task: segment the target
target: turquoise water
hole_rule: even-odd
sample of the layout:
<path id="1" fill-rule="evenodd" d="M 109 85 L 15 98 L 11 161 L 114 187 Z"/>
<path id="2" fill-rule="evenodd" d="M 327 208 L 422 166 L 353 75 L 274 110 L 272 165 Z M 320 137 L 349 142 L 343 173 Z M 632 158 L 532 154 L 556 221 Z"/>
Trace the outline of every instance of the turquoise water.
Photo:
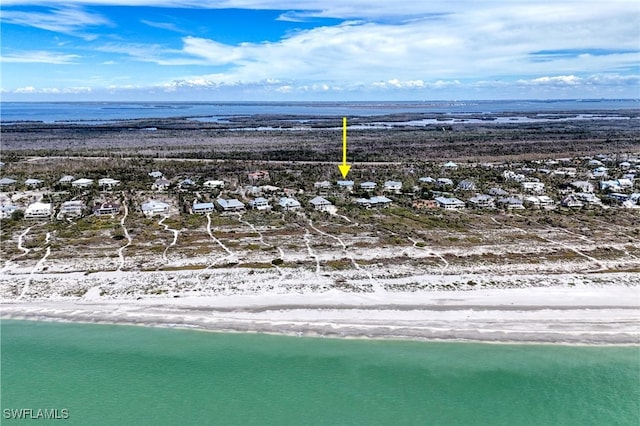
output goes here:
<path id="1" fill-rule="evenodd" d="M 68 409 L 69 418 L 56 424 L 188 425 L 207 424 L 271 425 L 342 424 L 377 425 L 415 424 L 568 425 L 640 425 L 640 347 L 577 347 L 546 345 L 491 345 L 468 343 L 442 343 L 318 339 L 246 334 L 224 334 L 125 326 L 70 324 L 4 320 L 1 325 L 1 388 L 2 424 L 18 424 L 26 421 L 5 419 L 4 409 Z"/>

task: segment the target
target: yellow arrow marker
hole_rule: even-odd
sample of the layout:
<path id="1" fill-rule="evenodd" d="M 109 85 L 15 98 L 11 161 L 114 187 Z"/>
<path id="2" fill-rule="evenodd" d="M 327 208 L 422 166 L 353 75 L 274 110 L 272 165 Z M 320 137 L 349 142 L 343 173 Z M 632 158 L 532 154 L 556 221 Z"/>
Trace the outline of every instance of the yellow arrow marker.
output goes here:
<path id="1" fill-rule="evenodd" d="M 338 166 L 338 167 L 344 179 L 350 171 L 351 165 L 346 164 L 347 152 L 347 118 L 343 116 L 343 137 L 342 164 Z"/>

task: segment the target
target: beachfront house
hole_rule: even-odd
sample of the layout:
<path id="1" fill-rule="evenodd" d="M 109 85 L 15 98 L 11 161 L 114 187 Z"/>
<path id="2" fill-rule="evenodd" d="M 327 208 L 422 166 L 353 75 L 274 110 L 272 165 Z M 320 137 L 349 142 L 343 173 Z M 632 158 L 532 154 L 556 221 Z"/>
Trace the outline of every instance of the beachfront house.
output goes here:
<path id="1" fill-rule="evenodd" d="M 245 210 L 245 205 L 237 199 L 228 199 L 218 198 L 216 201 L 218 205 L 219 205 L 223 212 L 240 212 Z"/>
<path id="2" fill-rule="evenodd" d="M 110 202 L 104 202 L 96 205 L 93 209 L 93 214 L 97 216 L 112 215 L 118 214 L 120 210 L 120 205 L 116 203 Z"/>
<path id="3" fill-rule="evenodd" d="M 158 179 L 163 177 L 163 173 L 159 171 L 153 171 L 148 173 L 149 176 L 155 179 Z"/>
<path id="4" fill-rule="evenodd" d="M 26 186 L 31 189 L 37 188 L 41 186 L 43 182 L 42 180 L 34 178 L 30 178 L 25 180 L 25 186 Z"/>
<path id="5" fill-rule="evenodd" d="M 314 207 L 315 210 L 320 211 L 330 211 L 333 207 L 332 203 L 324 198 L 319 196 L 316 197 L 310 200 L 310 204 Z"/>
<path id="6" fill-rule="evenodd" d="M 537 209 L 543 209 L 547 210 L 555 208 L 555 203 L 553 199 L 548 196 L 544 195 L 531 195 L 533 196 L 528 196 L 523 199 L 524 203 L 532 208 Z"/>
<path id="7" fill-rule="evenodd" d="M 269 204 L 269 203 L 267 199 L 262 197 L 259 197 L 255 199 L 250 201 L 249 204 L 250 208 L 257 210 L 269 210 L 272 208 Z"/>
<path id="8" fill-rule="evenodd" d="M 384 191 L 397 193 L 398 194 L 401 192 L 402 188 L 402 182 L 398 181 L 385 181 L 384 186 Z"/>
<path id="9" fill-rule="evenodd" d="M 432 184 L 436 182 L 437 181 L 433 178 L 428 176 L 427 177 L 423 177 L 419 178 L 419 182 L 423 184 Z"/>
<path id="10" fill-rule="evenodd" d="M 337 185 L 340 189 L 348 191 L 353 191 L 354 181 L 350 180 L 338 180 L 337 183 Z"/>
<path id="11" fill-rule="evenodd" d="M 442 197 L 436 197 L 435 200 L 439 207 L 446 210 L 459 210 L 465 208 L 465 203 L 462 201 L 454 197 L 446 197 L 440 196 Z"/>
<path id="12" fill-rule="evenodd" d="M 152 217 L 156 215 L 167 215 L 169 208 L 169 204 L 160 201 L 154 200 L 150 200 L 141 205 L 141 210 L 144 215 L 148 217 Z"/>
<path id="13" fill-rule="evenodd" d="M 323 189 L 328 189 L 331 187 L 331 183 L 328 181 L 319 181 L 314 183 L 314 188 L 322 190 Z"/>
<path id="14" fill-rule="evenodd" d="M 458 164 L 452 161 L 449 161 L 443 165 L 443 169 L 448 170 L 457 170 L 458 168 Z"/>
<path id="15" fill-rule="evenodd" d="M 497 203 L 499 206 L 508 210 L 520 210 L 524 208 L 523 200 L 514 196 L 509 197 L 505 197 L 497 199 Z"/>
<path id="16" fill-rule="evenodd" d="M 194 201 L 194 202 L 192 206 L 192 213 L 195 214 L 205 214 L 210 213 L 215 211 L 215 207 L 213 203 L 211 202 L 207 202 L 199 203 Z"/>
<path id="17" fill-rule="evenodd" d="M 291 197 L 281 197 L 278 203 L 280 207 L 281 207 L 286 211 L 290 211 L 297 210 L 301 208 L 301 205 L 299 201 Z"/>
<path id="18" fill-rule="evenodd" d="M 80 178 L 76 180 L 75 180 L 71 183 L 72 187 L 77 188 L 88 188 L 92 186 L 94 182 L 92 179 L 84 178 Z"/>
<path id="19" fill-rule="evenodd" d="M 17 206 L 10 204 L 3 205 L 5 204 L 1 205 L 0 206 L 0 219 L 4 219 L 11 218 L 11 217 L 15 211 L 19 210 Z"/>
<path id="20" fill-rule="evenodd" d="M 545 187 L 544 183 L 536 181 L 524 181 L 526 182 L 521 182 L 522 189 L 527 192 L 532 193 L 539 193 L 543 192 Z"/>
<path id="21" fill-rule="evenodd" d="M 209 189 L 223 189 L 225 184 L 223 180 L 208 180 L 203 183 L 203 187 Z"/>
<path id="22" fill-rule="evenodd" d="M 12 187 L 16 184 L 17 181 L 13 179 L 5 177 L 4 177 L 0 179 L 0 189 L 5 190 L 6 190 Z"/>
<path id="23" fill-rule="evenodd" d="M 26 208 L 24 216 L 25 219 L 34 219 L 49 218 L 52 213 L 52 207 L 51 203 L 36 202 L 31 204 Z"/>
<path id="24" fill-rule="evenodd" d="M 572 194 L 566 197 L 561 201 L 561 205 L 564 207 L 571 208 L 579 208 L 583 207 L 583 203 L 579 200 Z"/>
<path id="25" fill-rule="evenodd" d="M 469 180 L 463 180 L 458 183 L 457 188 L 458 190 L 463 191 L 476 191 L 477 188 L 475 183 L 473 181 Z"/>
<path id="26" fill-rule="evenodd" d="M 112 189 L 120 184 L 120 182 L 121 181 L 110 178 L 102 178 L 98 180 L 98 186 L 104 190 L 112 190 Z"/>
<path id="27" fill-rule="evenodd" d="M 74 218 L 78 217 L 82 217 L 86 208 L 84 201 L 80 200 L 70 200 L 62 203 L 60 210 L 57 216 L 57 219 Z"/>
<path id="28" fill-rule="evenodd" d="M 373 191 L 376 189 L 377 185 L 377 183 L 373 182 L 364 182 L 360 184 L 360 189 L 368 192 Z"/>
<path id="29" fill-rule="evenodd" d="M 70 175 L 64 175 L 66 176 L 62 176 L 58 181 L 59 184 L 64 186 L 71 185 L 71 184 L 75 179 L 75 177 Z"/>
<path id="30" fill-rule="evenodd" d="M 439 188 L 450 187 L 452 187 L 454 183 L 453 182 L 451 179 L 442 177 L 443 178 L 438 178 L 435 183 Z"/>
<path id="31" fill-rule="evenodd" d="M 602 206 L 602 203 L 599 197 L 592 193 L 575 193 L 574 195 L 577 200 L 582 201 L 583 205 L 591 207 L 596 206 Z"/>
<path id="32" fill-rule="evenodd" d="M 375 196 L 368 199 L 364 198 L 360 198 L 356 200 L 356 204 L 363 207 L 368 208 L 372 208 L 387 207 L 391 204 L 392 200 L 384 196 Z"/>
<path id="33" fill-rule="evenodd" d="M 469 203 L 476 208 L 495 208 L 495 202 L 493 197 L 489 195 L 485 194 L 479 194 L 469 199 Z"/>
<path id="34" fill-rule="evenodd" d="M 151 186 L 152 190 L 159 191 L 166 191 L 172 183 L 170 181 L 164 178 L 159 178 Z"/>

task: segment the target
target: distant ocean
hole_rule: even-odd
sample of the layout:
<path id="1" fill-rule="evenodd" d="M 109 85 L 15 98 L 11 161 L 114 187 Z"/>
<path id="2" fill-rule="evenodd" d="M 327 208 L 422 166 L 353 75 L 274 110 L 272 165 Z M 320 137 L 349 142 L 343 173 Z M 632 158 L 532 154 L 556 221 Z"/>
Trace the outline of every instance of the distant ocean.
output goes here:
<path id="1" fill-rule="evenodd" d="M 261 114 L 275 114 L 329 116 L 372 116 L 399 113 L 466 113 L 541 112 L 616 110 L 640 109 L 640 99 L 622 99 L 620 100 L 543 100 L 481 101 L 435 101 L 413 102 L 272 102 L 265 103 L 251 102 L 188 103 L 184 102 L 130 102 L 126 103 L 110 102 L 65 102 L 55 103 L 35 102 L 31 103 L 13 102 L 0 102 L 0 118 L 1 122 L 32 121 L 40 121 L 48 123 L 61 121 L 82 122 L 105 122 L 117 120 L 149 118 L 192 117 L 204 117 L 224 119 L 224 117 Z"/>
<path id="2" fill-rule="evenodd" d="M 230 334 L 112 325 L 70 324 L 6 320 L 1 323 L 1 424 L 24 424 L 6 419 L 18 410 L 57 410 L 57 415 L 69 417 L 59 424 L 212 425 L 537 425 L 640 425 L 640 347 L 595 347 L 349 340 L 288 337 L 253 334 Z"/>

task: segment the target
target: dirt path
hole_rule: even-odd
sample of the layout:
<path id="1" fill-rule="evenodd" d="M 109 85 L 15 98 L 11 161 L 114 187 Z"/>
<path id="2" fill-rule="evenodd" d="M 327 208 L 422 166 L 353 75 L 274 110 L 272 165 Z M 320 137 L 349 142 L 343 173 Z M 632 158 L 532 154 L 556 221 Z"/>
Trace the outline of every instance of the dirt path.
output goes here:
<path id="1" fill-rule="evenodd" d="M 29 290 L 31 282 L 33 278 L 34 274 L 41 270 L 44 263 L 45 263 L 51 252 L 50 241 L 51 237 L 51 233 L 47 231 L 45 240 L 46 248 L 45 254 L 43 256 L 36 264 L 32 269 L 29 275 L 25 281 L 25 283 L 21 292 L 17 299 L 23 299 Z"/>
<path id="2" fill-rule="evenodd" d="M 414 247 L 418 249 L 419 248 L 430 252 L 428 253 L 432 255 L 439 258 L 443 263 L 443 266 L 440 271 L 440 275 L 443 276 L 446 270 L 449 266 L 449 262 L 441 255 L 440 254 L 433 251 L 429 250 L 425 247 L 419 247 L 418 245 L 418 241 L 410 237 L 408 237 L 409 241 L 412 242 Z"/>
<path id="3" fill-rule="evenodd" d="M 173 240 L 165 249 L 162 255 L 163 261 L 168 264 L 168 259 L 167 254 L 168 250 L 175 245 L 176 245 L 179 234 L 180 231 L 175 229 L 170 228 L 169 226 L 163 223 L 169 216 L 164 216 L 163 218 L 159 220 L 158 225 L 160 225 L 164 227 L 165 231 L 169 231 L 173 232 Z"/>
<path id="4" fill-rule="evenodd" d="M 238 214 L 238 220 L 252 229 L 256 233 L 258 234 L 259 238 L 260 244 L 266 247 L 273 247 L 266 243 L 264 239 L 264 235 L 254 225 L 247 221 L 243 219 L 243 214 Z M 281 277 L 281 281 L 284 276 L 285 276 L 285 272 L 278 265 L 272 264 L 273 267 L 277 270 Z M 281 255 L 281 259 L 283 259 L 283 251 L 278 247 L 276 247 Z"/>
<path id="5" fill-rule="evenodd" d="M 128 209 L 127 204 L 125 199 L 123 203 L 124 207 L 124 214 L 121 220 L 120 219 L 120 224 L 123 230 L 125 238 L 127 239 L 127 244 L 123 246 L 118 249 L 118 254 L 120 261 L 120 263 L 117 269 L 119 272 L 123 269 L 125 262 L 124 254 L 124 250 L 132 243 L 132 238 L 131 238 L 125 225 L 125 221 L 128 215 Z"/>
<path id="6" fill-rule="evenodd" d="M 311 234 L 308 229 L 305 229 L 304 241 L 307 248 L 308 253 L 310 257 L 314 258 L 314 259 L 316 263 L 316 268 L 315 273 L 318 278 L 319 278 L 321 269 L 320 268 L 320 262 L 318 257 L 313 250 L 310 243 L 311 243 Z"/>

